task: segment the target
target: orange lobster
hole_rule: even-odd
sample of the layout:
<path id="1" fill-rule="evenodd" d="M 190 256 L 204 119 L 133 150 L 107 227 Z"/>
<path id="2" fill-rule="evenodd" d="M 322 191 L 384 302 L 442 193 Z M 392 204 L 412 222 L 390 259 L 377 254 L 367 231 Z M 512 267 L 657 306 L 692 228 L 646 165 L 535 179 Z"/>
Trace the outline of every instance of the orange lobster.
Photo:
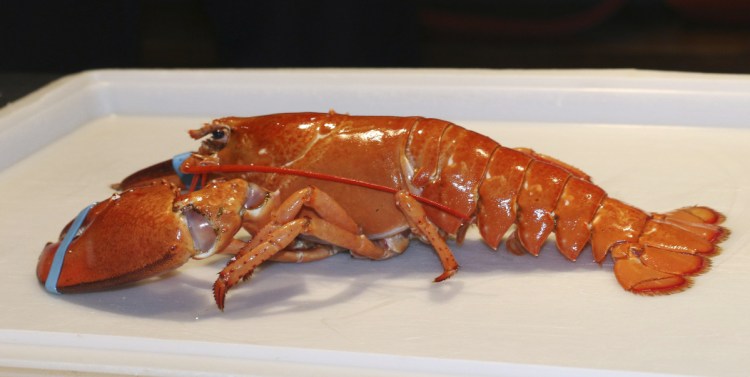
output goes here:
<path id="1" fill-rule="evenodd" d="M 437 282 L 454 275 L 459 266 L 445 240 L 453 237 L 460 244 L 469 225 L 476 224 L 486 245 L 495 250 L 511 227 L 516 226 L 505 243 L 510 252 L 538 254 L 549 235 L 554 232 L 558 250 L 573 262 L 590 242 L 595 262 L 602 263 L 609 252 L 613 258 L 615 276 L 624 289 L 641 294 L 662 294 L 680 291 L 691 285 L 691 277 L 706 270 L 729 231 L 719 225 L 725 217 L 708 207 L 687 207 L 663 214 L 648 213 L 607 196 L 586 174 L 571 166 L 527 149 L 512 149 L 446 121 L 419 117 L 351 116 L 332 112 L 279 114 L 246 118 L 222 118 L 189 133 L 195 139 L 204 139 L 199 150 L 180 162 L 168 161 L 143 170 L 125 179 L 119 186 L 125 191 L 86 209 L 64 229 L 57 243 L 48 243 L 39 259 L 36 276 L 53 292 L 71 292 L 103 289 L 144 279 L 175 269 L 191 258 L 203 258 L 218 253 L 235 254 L 214 283 L 216 305 L 223 310 L 226 292 L 265 261 L 302 262 L 319 260 L 347 249 L 353 256 L 377 260 L 402 254 L 414 236 L 434 247 L 444 269 Z M 248 241 L 233 238 L 243 226 L 253 237 Z"/>

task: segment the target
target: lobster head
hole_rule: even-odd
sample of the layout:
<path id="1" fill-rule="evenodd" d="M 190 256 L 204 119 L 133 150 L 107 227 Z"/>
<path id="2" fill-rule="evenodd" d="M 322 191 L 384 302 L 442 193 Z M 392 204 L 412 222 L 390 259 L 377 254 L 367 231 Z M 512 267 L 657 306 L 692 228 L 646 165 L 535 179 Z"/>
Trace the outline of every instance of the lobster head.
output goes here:
<path id="1" fill-rule="evenodd" d="M 336 122 L 340 122 L 343 115 L 332 113 L 289 113 L 265 116 L 249 117 L 229 117 L 217 119 L 189 132 L 192 139 L 201 140 L 201 144 L 196 152 L 178 156 L 138 171 L 127 177 L 115 187 L 122 189 L 127 189 L 156 180 L 165 179 L 188 188 L 191 180 L 181 173 L 184 168 L 199 166 L 233 164 L 238 165 L 289 166 L 290 162 L 298 161 L 305 155 L 310 153 L 311 146 L 322 137 L 331 132 Z M 246 180 L 261 183 L 265 178 L 251 179 L 252 174 L 232 174 L 222 173 L 220 177 L 241 177 Z M 220 175 L 209 175 L 210 180 Z"/>
<path id="2" fill-rule="evenodd" d="M 57 292 L 78 292 L 99 290 L 134 282 L 161 274 L 179 267 L 191 258 L 203 258 L 221 251 L 229 245 L 242 224 L 242 216 L 249 210 L 265 203 L 267 192 L 242 180 L 215 181 L 201 190 L 183 195 L 175 185 L 161 181 L 139 186 L 113 196 L 95 205 L 64 228 L 58 241 L 45 246 L 37 264 L 37 277 L 49 290 Z"/>

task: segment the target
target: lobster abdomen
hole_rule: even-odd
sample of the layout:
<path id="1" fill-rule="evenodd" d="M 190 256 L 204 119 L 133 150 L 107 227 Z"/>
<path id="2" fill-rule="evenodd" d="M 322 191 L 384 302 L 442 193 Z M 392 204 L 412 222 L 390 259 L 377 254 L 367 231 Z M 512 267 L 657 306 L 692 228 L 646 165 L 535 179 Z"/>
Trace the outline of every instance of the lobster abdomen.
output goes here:
<path id="1" fill-rule="evenodd" d="M 573 260 L 589 241 L 590 233 L 588 227 L 600 202 L 605 196 L 604 191 L 590 182 L 589 177 L 577 169 L 531 151 L 506 148 L 487 137 L 442 120 L 421 118 L 411 131 L 406 151 L 415 172 L 410 181 L 422 196 L 449 206 L 470 217 L 474 216 L 482 238 L 492 249 L 496 248 L 512 225 L 516 224 L 518 228 L 513 246 L 520 246 L 536 255 L 550 234 L 556 230 L 559 238 L 558 245 L 563 253 Z M 427 208 L 430 219 L 448 234 L 460 236 L 461 229 L 467 225 L 457 218 L 433 208 Z"/>
<path id="2" fill-rule="evenodd" d="M 651 214 L 607 196 L 604 190 L 592 183 L 588 175 L 574 167 L 527 149 L 512 149 L 504 147 L 484 136 L 440 120 L 422 118 L 412 131 L 406 149 L 416 168 L 411 183 L 420 188 L 422 196 L 449 206 L 475 218 L 482 238 L 491 248 L 496 248 L 514 223 L 517 227 L 507 240 L 507 248 L 514 253 L 528 252 L 537 256 L 545 241 L 554 232 L 558 249 L 567 259 L 576 260 L 586 245 L 591 243 L 594 260 L 600 264 L 611 251 L 615 264 L 615 270 L 618 280 L 624 288 L 639 293 L 666 293 L 683 289 L 690 284 L 690 277 L 703 271 L 710 265 L 708 257 L 720 251 L 716 244 L 726 238 L 728 231 L 719 226 L 724 216 L 707 207 L 688 207 L 665 214 Z M 439 227 L 460 240 L 467 225 L 456 218 L 432 208 L 427 208 L 430 219 Z"/>

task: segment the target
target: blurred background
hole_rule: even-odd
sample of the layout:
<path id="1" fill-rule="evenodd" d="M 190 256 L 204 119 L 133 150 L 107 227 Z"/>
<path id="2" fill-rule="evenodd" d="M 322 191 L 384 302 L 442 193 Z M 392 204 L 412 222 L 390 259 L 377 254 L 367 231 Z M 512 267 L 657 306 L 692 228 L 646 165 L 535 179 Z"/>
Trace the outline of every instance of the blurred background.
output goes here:
<path id="1" fill-rule="evenodd" d="M 312 1 L 148 0 L 1 0 L 0 5 L 0 106 L 62 75 L 94 68 L 338 67 L 441 67 L 464 68 L 626 68 L 725 73 L 750 73 L 750 0 L 444 0 L 430 1 L 408 0 L 359 1 L 333 0 Z"/>

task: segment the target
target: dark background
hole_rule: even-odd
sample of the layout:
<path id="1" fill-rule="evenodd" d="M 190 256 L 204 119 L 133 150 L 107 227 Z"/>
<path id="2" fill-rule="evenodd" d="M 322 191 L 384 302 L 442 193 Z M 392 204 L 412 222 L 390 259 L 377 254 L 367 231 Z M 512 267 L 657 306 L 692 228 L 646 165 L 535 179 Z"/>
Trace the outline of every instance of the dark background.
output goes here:
<path id="1" fill-rule="evenodd" d="M 727 73 L 750 73 L 750 0 L 492 0 L 386 1 L 346 0 L 303 1 L 155 0 L 132 1 L 118 0 L 1 0 L 0 5 L 0 106 L 61 75 L 96 68 L 119 68 L 306 67 L 416 67 L 531 68 L 628 68 Z"/>

